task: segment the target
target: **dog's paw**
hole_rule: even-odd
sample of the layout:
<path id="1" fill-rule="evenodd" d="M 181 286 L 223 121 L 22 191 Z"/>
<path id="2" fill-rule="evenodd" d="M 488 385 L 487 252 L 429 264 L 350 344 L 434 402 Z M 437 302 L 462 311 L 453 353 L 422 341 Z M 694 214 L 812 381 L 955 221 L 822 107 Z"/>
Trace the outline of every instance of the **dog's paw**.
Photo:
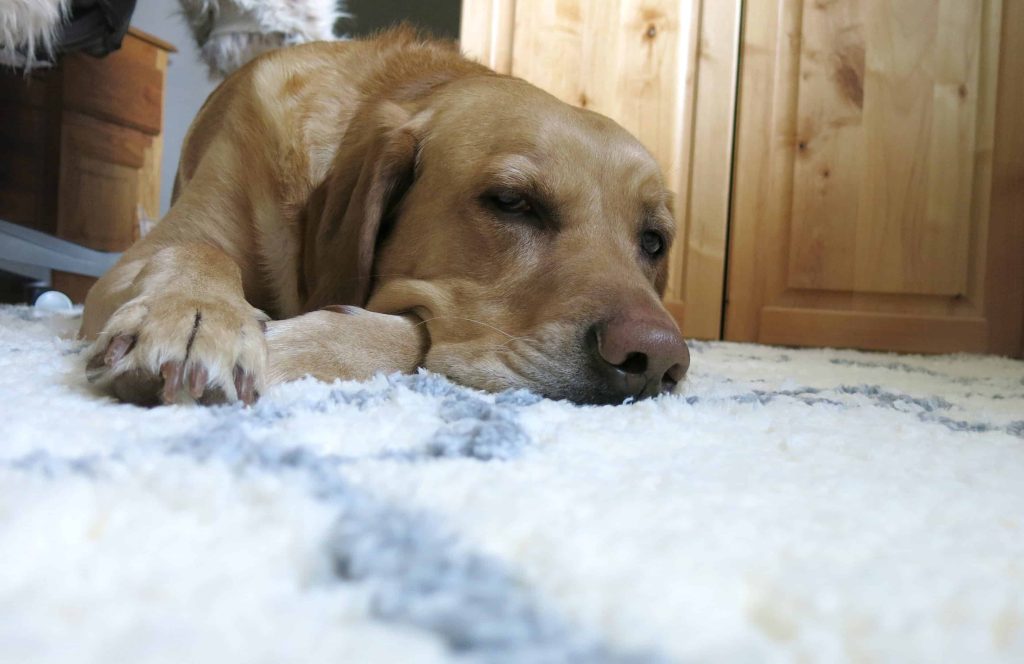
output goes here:
<path id="1" fill-rule="evenodd" d="M 425 328 L 418 317 L 410 314 L 394 315 L 371 312 L 357 307 L 334 305 L 290 319 L 270 322 L 266 336 L 269 349 L 268 381 L 273 384 L 310 376 L 324 381 L 343 380 L 364 380 L 378 373 L 412 373 L 421 364 L 429 343 Z"/>
<path id="2" fill-rule="evenodd" d="M 86 374 L 89 381 L 112 392 L 123 401 L 147 405 L 196 402 L 207 404 L 241 401 L 247 404 L 254 402 L 263 388 L 267 361 L 267 349 L 264 332 L 267 316 L 243 301 L 220 299 L 195 299 L 182 296 L 139 297 L 126 303 L 111 316 L 103 330 L 87 352 Z"/>

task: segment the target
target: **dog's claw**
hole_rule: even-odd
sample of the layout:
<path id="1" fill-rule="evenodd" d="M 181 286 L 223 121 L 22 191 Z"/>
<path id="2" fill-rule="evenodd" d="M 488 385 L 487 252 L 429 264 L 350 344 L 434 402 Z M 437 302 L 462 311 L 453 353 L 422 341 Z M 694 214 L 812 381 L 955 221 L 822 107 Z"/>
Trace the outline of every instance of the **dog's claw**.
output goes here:
<path id="1" fill-rule="evenodd" d="M 244 370 L 240 366 L 236 366 L 234 370 L 234 381 L 238 398 L 247 406 L 252 404 L 256 401 L 255 380 L 255 376 Z"/>
<path id="2" fill-rule="evenodd" d="M 86 365 L 86 378 L 90 383 L 95 382 L 101 378 L 106 372 L 106 367 L 103 354 L 98 353 L 89 359 Z"/>
<path id="3" fill-rule="evenodd" d="M 182 387 L 184 368 L 181 362 L 175 361 L 166 361 L 161 366 L 161 374 L 164 381 L 162 393 L 162 399 L 163 403 L 168 404 L 174 403 Z"/>
<path id="4" fill-rule="evenodd" d="M 135 336 L 128 334 L 118 334 L 111 339 L 104 350 L 96 353 L 90 357 L 86 365 L 86 377 L 89 382 L 95 382 L 107 375 L 107 370 L 112 368 L 135 346 Z"/>
<path id="5" fill-rule="evenodd" d="M 128 334 L 119 334 L 112 339 L 108 345 L 103 357 L 103 363 L 110 367 L 112 367 L 126 355 L 133 347 L 135 343 L 135 337 Z"/>
<path id="6" fill-rule="evenodd" d="M 190 366 L 188 373 L 188 387 L 190 396 L 196 401 L 203 396 L 205 390 L 208 382 L 208 372 L 205 366 L 201 364 L 194 364 Z"/>

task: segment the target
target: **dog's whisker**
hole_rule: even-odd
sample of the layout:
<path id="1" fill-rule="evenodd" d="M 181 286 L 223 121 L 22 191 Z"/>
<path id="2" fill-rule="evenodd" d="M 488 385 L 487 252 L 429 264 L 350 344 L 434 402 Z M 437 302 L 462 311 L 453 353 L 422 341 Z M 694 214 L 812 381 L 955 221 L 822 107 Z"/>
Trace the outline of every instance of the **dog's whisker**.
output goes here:
<path id="1" fill-rule="evenodd" d="M 497 327 L 491 324 L 470 318 L 448 315 L 444 316 L 437 316 L 422 320 L 415 326 L 423 325 L 429 322 L 442 319 L 450 319 L 466 321 L 486 327 L 498 332 L 510 338 L 509 344 L 512 341 L 523 337 L 517 337 L 504 331 Z"/>
<path id="2" fill-rule="evenodd" d="M 491 347 L 490 349 L 495 351 L 507 349 L 513 342 L 520 341 L 530 341 L 534 340 L 532 336 L 528 335 L 524 336 L 512 336 L 504 342 Z"/>

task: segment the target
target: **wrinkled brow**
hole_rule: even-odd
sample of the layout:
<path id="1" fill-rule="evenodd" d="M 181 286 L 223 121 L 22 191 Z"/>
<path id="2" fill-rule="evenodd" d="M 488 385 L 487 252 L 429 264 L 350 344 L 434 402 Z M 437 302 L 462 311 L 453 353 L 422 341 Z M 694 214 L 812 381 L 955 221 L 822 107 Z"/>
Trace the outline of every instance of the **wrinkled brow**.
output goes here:
<path id="1" fill-rule="evenodd" d="M 643 215 L 648 228 L 659 231 L 670 240 L 675 237 L 677 224 L 673 212 L 673 194 L 665 189 L 654 194 L 645 196 L 643 204 Z"/>
<path id="2" fill-rule="evenodd" d="M 648 228 L 661 232 L 665 237 L 671 241 L 676 236 L 676 221 L 663 205 L 656 210 L 648 210 L 645 215 Z"/>
<path id="3" fill-rule="evenodd" d="M 660 189 L 656 192 L 645 197 L 645 205 L 650 209 L 665 208 L 671 215 L 674 205 L 674 193 L 665 189 Z"/>
<path id="4" fill-rule="evenodd" d="M 544 192 L 544 185 L 540 177 L 540 169 L 531 159 L 522 155 L 514 154 L 500 157 L 495 160 L 485 172 L 489 184 L 517 190 Z"/>

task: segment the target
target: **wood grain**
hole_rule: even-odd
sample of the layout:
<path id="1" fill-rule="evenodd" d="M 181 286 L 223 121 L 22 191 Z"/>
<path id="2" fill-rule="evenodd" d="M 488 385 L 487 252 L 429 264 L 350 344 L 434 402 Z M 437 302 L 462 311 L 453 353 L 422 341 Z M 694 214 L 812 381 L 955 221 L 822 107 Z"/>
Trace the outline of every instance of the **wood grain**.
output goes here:
<path id="1" fill-rule="evenodd" d="M 460 45 L 463 52 L 468 56 L 500 73 L 509 74 L 512 68 L 512 56 L 513 34 L 516 0 L 463 0 L 460 27 Z"/>
<path id="2" fill-rule="evenodd" d="M 1006 95 L 1019 96 L 1020 83 L 1007 81 L 1022 20 L 1010 27 L 1002 7 L 1020 12 L 1018 0 L 915 0 L 893 4 L 858 0 L 777 0 L 746 4 L 737 124 L 737 142 L 729 266 L 729 290 L 725 330 L 727 339 L 815 345 L 821 343 L 923 351 L 964 349 L 1018 352 L 1021 314 L 1021 217 L 1006 210 L 999 212 L 995 199 L 1010 181 L 1020 182 L 1019 110 L 1013 120 L 1019 133 L 996 127 L 997 110 L 1007 106 Z M 895 329 L 897 324 L 922 332 L 915 319 L 933 326 L 916 347 Z M 1000 162 L 1000 150 L 1016 150 L 1017 162 Z M 836 320 L 859 332 L 839 335 Z M 1001 296 L 1009 279 L 1012 295 Z M 832 323 L 810 323 L 817 316 Z"/>
<path id="3" fill-rule="evenodd" d="M 1001 50 L 998 65 L 998 94 L 996 103 L 994 135 L 998 137 L 993 146 L 991 195 L 987 209 L 989 218 L 987 243 L 981 244 L 989 257 L 982 278 L 986 285 L 986 310 L 999 313 L 991 317 L 988 344 L 990 351 L 1024 358 L 1024 78 L 1020 71 L 1020 63 L 1024 61 L 1024 1 L 1008 0 L 1004 2 L 1001 26 Z"/>
<path id="4" fill-rule="evenodd" d="M 94 285 L 97 280 L 96 278 L 59 271 L 52 271 L 51 287 L 65 294 L 76 304 L 83 304 L 90 288 Z"/>
<path id="5" fill-rule="evenodd" d="M 865 349 L 925 353 L 983 352 L 987 350 L 985 341 L 988 324 L 984 318 L 967 317 L 951 320 L 942 317 L 821 310 L 792 309 L 783 307 L 765 307 L 761 312 L 761 342 L 766 344 L 800 346 L 851 347 Z"/>
<path id="6" fill-rule="evenodd" d="M 85 115 L 67 112 L 62 130 L 61 168 L 57 235 L 62 238 L 90 248 L 105 251 L 124 251 L 136 240 L 139 199 L 139 172 L 144 165 L 150 137 L 134 129 L 105 123 Z"/>
<path id="7" fill-rule="evenodd" d="M 60 154 L 61 83 L 58 77 L 39 75 L 27 78 L 20 72 L 0 71 L 0 148 L 0 218 L 47 233 L 55 233 L 57 223 L 57 188 Z"/>
<path id="8" fill-rule="evenodd" d="M 758 341 L 761 308 L 781 287 L 770 288 L 767 282 L 788 263 L 785 251 L 790 227 L 783 222 L 790 216 L 793 184 L 791 167 L 796 133 L 790 118 L 795 117 L 796 100 L 792 83 L 798 75 L 799 38 L 803 6 L 799 0 L 746 3 L 741 42 L 741 64 L 737 95 L 732 216 L 730 220 L 727 297 L 725 314 L 724 337 L 731 340 Z"/>
<path id="9" fill-rule="evenodd" d="M 144 152 L 143 165 L 138 174 L 139 178 L 139 201 L 140 213 L 144 214 L 154 222 L 160 219 L 161 181 L 161 164 L 163 148 L 163 136 L 162 132 L 151 137 L 148 146 Z M 169 53 L 173 52 L 173 47 L 154 49 L 151 53 L 152 62 L 155 69 L 161 73 L 161 87 L 166 79 L 167 69 L 169 62 Z M 136 226 L 136 237 L 138 234 L 138 226 Z"/>
<path id="10" fill-rule="evenodd" d="M 844 0 L 830 3 L 804 2 L 796 126 L 797 155 L 795 162 L 789 284 L 795 288 L 957 295 L 966 291 L 971 223 L 970 208 L 978 125 L 975 113 L 988 101 L 979 99 L 978 68 L 982 45 L 982 2 L 957 0 L 910 0 L 899 3 L 874 3 L 861 0 Z"/>
<path id="11" fill-rule="evenodd" d="M 124 251 L 140 237 L 139 219 L 143 215 L 154 220 L 159 217 L 160 164 L 162 145 L 163 88 L 171 46 L 133 28 L 124 39 L 121 50 L 103 59 L 88 59 L 84 56 L 67 57 L 55 73 L 59 78 L 62 96 L 53 123 L 58 129 L 59 176 L 51 178 L 57 192 L 54 198 L 57 236 L 90 248 L 107 251 Z M 82 302 L 94 278 L 54 271 L 53 286 L 65 292 L 76 302 Z"/>
<path id="12" fill-rule="evenodd" d="M 726 272 L 726 251 L 730 206 L 736 90 L 739 60 L 740 2 L 702 2 L 695 3 L 697 32 L 692 70 L 695 80 L 692 85 L 688 130 L 690 137 L 686 144 L 690 151 L 679 159 L 681 176 L 689 180 L 678 188 L 684 205 L 680 217 L 685 245 L 681 249 L 677 263 L 683 267 L 677 289 L 691 314 L 684 322 L 683 331 L 686 336 L 707 339 L 718 339 L 721 333 Z"/>
<path id="13" fill-rule="evenodd" d="M 64 72 L 66 108 L 114 123 L 130 127 L 151 135 L 160 134 L 162 127 L 163 99 L 163 74 L 153 65 L 156 47 L 129 34 L 122 43 L 122 48 L 103 58 L 95 58 L 82 54 L 71 54 L 63 58 L 61 67 Z"/>

